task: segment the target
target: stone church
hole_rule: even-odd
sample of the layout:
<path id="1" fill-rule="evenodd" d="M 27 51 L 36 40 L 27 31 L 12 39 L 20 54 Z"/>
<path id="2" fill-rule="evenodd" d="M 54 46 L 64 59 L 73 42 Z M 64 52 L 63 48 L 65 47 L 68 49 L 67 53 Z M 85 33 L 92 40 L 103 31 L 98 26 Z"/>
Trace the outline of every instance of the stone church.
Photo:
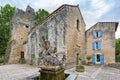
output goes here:
<path id="1" fill-rule="evenodd" d="M 26 11 L 22 11 L 22 10 L 16 8 L 13 15 L 11 22 L 11 47 L 9 52 L 8 63 L 20 63 L 22 62 L 37 66 L 41 65 L 41 57 L 43 49 L 42 45 L 43 41 L 43 39 L 49 41 L 52 50 L 56 49 L 57 54 L 58 52 L 58 56 L 61 60 L 62 54 L 63 53 L 65 53 L 66 59 L 66 64 L 75 63 L 76 61 L 77 54 L 79 53 L 80 57 L 81 57 L 83 62 L 87 61 L 86 60 L 86 56 L 91 54 L 92 58 L 92 62 L 95 64 L 103 64 L 114 63 L 115 61 L 115 33 L 117 29 L 118 25 L 118 22 L 99 22 L 90 28 L 91 29 L 86 30 L 86 25 L 81 12 L 78 5 L 66 5 L 66 4 L 61 6 L 52 13 L 36 26 L 34 24 L 34 10 L 29 6 L 27 6 Z"/>

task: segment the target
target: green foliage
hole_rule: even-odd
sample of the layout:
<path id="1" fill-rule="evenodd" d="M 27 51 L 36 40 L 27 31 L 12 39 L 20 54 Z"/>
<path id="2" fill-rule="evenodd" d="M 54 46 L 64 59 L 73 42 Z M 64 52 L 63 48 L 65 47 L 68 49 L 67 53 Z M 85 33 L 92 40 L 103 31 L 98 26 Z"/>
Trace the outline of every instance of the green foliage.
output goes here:
<path id="1" fill-rule="evenodd" d="M 92 56 L 89 55 L 85 58 L 89 61 L 92 59 Z"/>
<path id="2" fill-rule="evenodd" d="M 8 40 L 9 42 L 10 34 L 10 22 L 13 12 L 15 8 L 16 7 L 12 7 L 8 4 L 4 5 L 6 6 L 0 7 L 0 55 L 4 55 L 5 53 L 5 52 L 7 45 Z"/>
<path id="3" fill-rule="evenodd" d="M 43 9 L 39 9 L 39 10 L 35 12 L 35 24 L 37 24 L 49 15 L 49 12 Z"/>
<path id="4" fill-rule="evenodd" d="M 116 58 L 116 62 L 120 62 L 120 38 L 118 38 L 117 40 L 116 38 L 115 45 L 115 50 Z"/>
<path id="5" fill-rule="evenodd" d="M 0 57 L 0 63 L 3 63 L 4 62 L 4 58 Z"/>
<path id="6" fill-rule="evenodd" d="M 116 59 L 115 57 L 116 62 L 120 62 L 120 56 L 118 55 L 116 55 Z"/>
<path id="7" fill-rule="evenodd" d="M 10 40 L 10 21 L 12 18 L 13 11 L 15 10 L 15 7 L 12 7 L 8 4 L 6 4 L 6 5 L 2 7 L 1 5 L 0 8 L 0 55 L 4 55 L 6 50 L 8 44 L 9 45 L 10 43 L 12 42 L 8 40 Z M 42 21 L 45 17 L 49 15 L 49 14 L 46 10 L 42 9 L 39 9 L 39 10 L 35 12 L 35 24 L 38 24 L 38 22 Z"/>

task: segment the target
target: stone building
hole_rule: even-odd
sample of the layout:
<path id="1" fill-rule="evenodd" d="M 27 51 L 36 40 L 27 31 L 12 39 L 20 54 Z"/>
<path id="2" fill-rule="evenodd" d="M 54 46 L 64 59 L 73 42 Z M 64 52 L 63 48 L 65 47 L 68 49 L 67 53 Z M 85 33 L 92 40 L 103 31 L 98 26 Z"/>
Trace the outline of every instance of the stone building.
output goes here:
<path id="1" fill-rule="evenodd" d="M 118 22 L 99 22 L 86 31 L 86 44 L 87 42 L 86 49 L 87 53 L 86 57 L 88 55 L 92 55 L 92 59 L 94 64 L 102 64 L 107 63 L 105 64 L 111 63 L 115 63 L 115 33 L 117 29 L 118 25 Z"/>
<path id="2" fill-rule="evenodd" d="M 41 22 L 38 25 L 34 26 L 34 10 L 30 7 L 28 6 L 25 13 L 23 10 L 16 9 L 13 15 L 11 22 L 11 38 L 12 44 L 8 62 L 11 63 L 19 63 L 23 58 L 26 63 L 38 66 L 41 65 L 41 57 L 43 49 L 42 44 L 43 46 L 43 39 L 49 41 L 51 46 L 51 48 L 53 51 L 56 47 L 57 54 L 60 59 L 61 59 L 62 55 L 62 53 L 65 53 L 66 59 L 66 64 L 73 63 L 77 62 L 76 61 L 76 57 L 77 53 L 79 53 L 83 61 L 85 61 L 87 55 L 91 55 L 96 54 L 93 57 L 93 61 L 96 65 L 96 63 L 94 59 L 98 56 L 96 53 L 99 53 L 104 54 L 104 58 L 107 58 L 103 61 L 106 63 L 110 63 L 115 62 L 115 49 L 114 44 L 115 36 L 115 32 L 117 29 L 118 24 L 117 22 L 113 22 L 109 23 L 110 22 L 104 23 L 106 22 L 98 23 L 86 31 L 85 30 L 85 25 L 86 27 L 84 20 L 80 11 L 79 6 L 70 5 L 66 5 L 66 4 L 61 6 L 52 13 Z M 95 50 L 99 48 L 98 47 L 93 49 L 96 49 L 93 51 L 91 46 L 93 42 L 96 42 L 96 44 L 100 44 L 96 41 L 101 41 L 102 39 L 100 50 Z M 95 32 L 96 37 L 101 36 L 100 38 L 93 38 L 93 33 Z M 110 56 L 109 54 L 113 55 L 113 57 L 112 58 L 108 57 Z M 108 51 L 108 48 L 112 49 L 110 50 L 112 51 Z M 100 34 L 99 32 L 100 30 Z M 101 35 L 102 33 L 102 37 Z"/>
<path id="3" fill-rule="evenodd" d="M 84 56 L 85 52 L 85 23 L 82 16 L 78 6 L 67 5 L 63 5 L 60 7 L 51 14 L 36 26 L 31 29 L 31 31 L 28 36 L 28 40 L 26 56 L 26 61 L 31 64 L 35 65 L 39 65 L 40 61 L 40 58 L 42 50 L 42 46 L 43 40 L 42 42 L 42 37 L 46 38 L 44 39 L 49 41 L 51 41 L 50 42 L 52 49 L 57 48 L 57 52 L 60 58 L 62 54 L 59 53 L 65 53 L 66 55 L 66 61 L 67 63 L 71 63 L 76 61 L 76 53 L 79 51 L 81 51 L 80 55 Z"/>

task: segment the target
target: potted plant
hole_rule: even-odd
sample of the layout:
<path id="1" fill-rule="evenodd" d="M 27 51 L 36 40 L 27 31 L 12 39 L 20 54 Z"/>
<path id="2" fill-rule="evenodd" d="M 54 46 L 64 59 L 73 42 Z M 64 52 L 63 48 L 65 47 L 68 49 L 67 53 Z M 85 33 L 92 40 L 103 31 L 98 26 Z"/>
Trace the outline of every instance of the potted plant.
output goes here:
<path id="1" fill-rule="evenodd" d="M 90 55 L 89 54 L 86 58 L 88 61 L 88 65 L 92 65 L 91 58 L 92 60 L 92 56 Z"/>
<path id="2" fill-rule="evenodd" d="M 84 66 L 82 65 L 76 65 L 76 71 L 79 72 L 84 72 L 85 70 Z"/>

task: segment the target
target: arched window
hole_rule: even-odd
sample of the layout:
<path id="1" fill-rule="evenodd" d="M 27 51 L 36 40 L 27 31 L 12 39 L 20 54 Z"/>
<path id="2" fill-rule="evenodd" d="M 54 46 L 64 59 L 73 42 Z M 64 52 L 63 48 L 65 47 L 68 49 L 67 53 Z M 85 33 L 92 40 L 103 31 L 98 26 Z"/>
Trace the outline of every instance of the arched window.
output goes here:
<path id="1" fill-rule="evenodd" d="M 77 18 L 77 30 L 80 31 L 79 24 L 79 20 Z"/>

